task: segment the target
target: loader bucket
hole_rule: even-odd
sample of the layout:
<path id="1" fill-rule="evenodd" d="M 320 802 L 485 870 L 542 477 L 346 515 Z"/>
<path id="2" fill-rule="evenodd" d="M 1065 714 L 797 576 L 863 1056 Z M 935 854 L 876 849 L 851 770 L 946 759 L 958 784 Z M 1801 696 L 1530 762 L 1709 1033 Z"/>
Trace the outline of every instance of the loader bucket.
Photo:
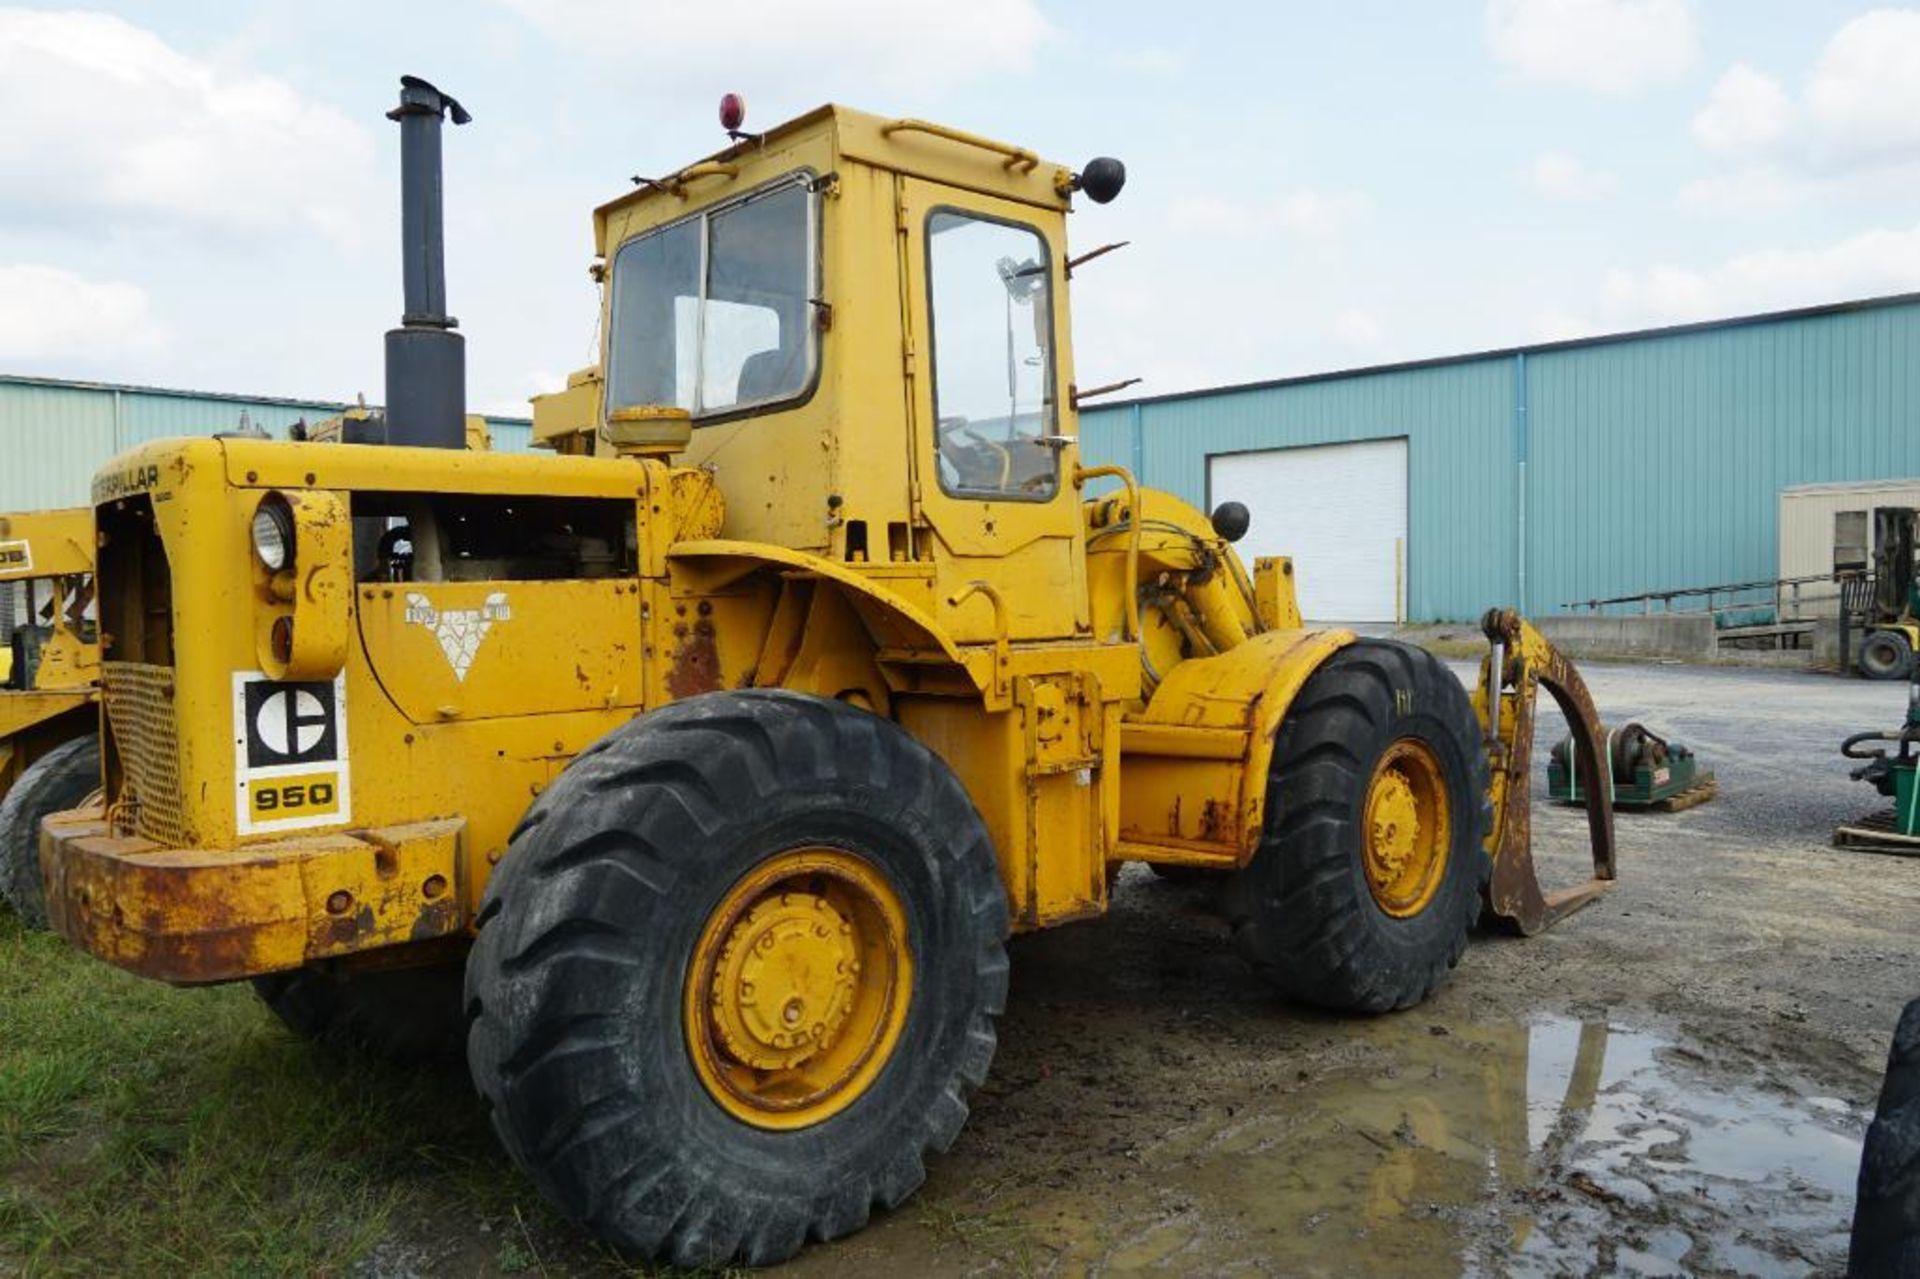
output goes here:
<path id="1" fill-rule="evenodd" d="M 1494 867 L 1486 898 L 1488 910 L 1521 935 L 1535 935 L 1588 904 L 1612 887 L 1616 877 L 1615 842 L 1605 732 L 1589 692 L 1573 664 L 1512 610 L 1490 610 L 1481 623 L 1492 649 L 1483 663 L 1475 702 L 1482 718 L 1490 767 L 1494 823 L 1488 846 Z M 1576 771 L 1585 800 L 1593 868 L 1592 878 L 1573 886 L 1550 891 L 1541 887 L 1531 849 L 1530 767 L 1537 689 L 1544 685 L 1569 723 L 1574 743 Z"/>

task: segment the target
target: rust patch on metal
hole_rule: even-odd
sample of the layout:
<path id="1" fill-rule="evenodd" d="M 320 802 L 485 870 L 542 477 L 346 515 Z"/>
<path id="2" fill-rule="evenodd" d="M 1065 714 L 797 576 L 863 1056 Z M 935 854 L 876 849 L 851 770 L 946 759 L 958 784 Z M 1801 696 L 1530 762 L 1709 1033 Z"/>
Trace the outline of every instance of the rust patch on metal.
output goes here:
<path id="1" fill-rule="evenodd" d="M 1205 842 L 1224 843 L 1229 841 L 1230 811 L 1228 805 L 1216 799 L 1210 798 L 1205 801 L 1201 817 L 1200 839 Z"/>
<path id="2" fill-rule="evenodd" d="M 425 904 L 410 931 L 408 939 L 414 943 L 444 936 L 455 931 L 460 926 L 460 911 L 458 903 L 451 897 L 442 897 Z"/>
<path id="3" fill-rule="evenodd" d="M 714 628 L 710 622 L 702 621 L 690 628 L 676 626 L 677 643 L 671 658 L 665 681 L 668 692 L 675 700 L 717 690 L 721 687 L 719 664 Z"/>
<path id="4" fill-rule="evenodd" d="M 328 918 L 319 926 L 315 940 L 324 948 L 351 949 L 359 939 L 373 934 L 377 928 L 377 920 L 372 905 L 363 904 L 352 913 Z"/>

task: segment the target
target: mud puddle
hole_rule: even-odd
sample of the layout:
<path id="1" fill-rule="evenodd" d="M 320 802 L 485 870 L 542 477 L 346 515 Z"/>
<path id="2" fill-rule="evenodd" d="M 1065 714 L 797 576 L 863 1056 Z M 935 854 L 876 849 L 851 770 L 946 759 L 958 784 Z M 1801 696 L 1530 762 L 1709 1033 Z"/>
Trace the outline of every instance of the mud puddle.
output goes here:
<path id="1" fill-rule="evenodd" d="M 1153 1143 L 1127 1152 L 1128 1172 L 1110 1180 L 1057 1169 L 1049 1176 L 997 1178 L 993 1159 L 942 1167 L 919 1199 L 845 1244 L 811 1250 L 799 1265 L 843 1272 L 883 1259 L 891 1271 L 1097 1273 L 1140 1271 L 1307 1274 L 1716 1273 L 1800 1275 L 1843 1268 L 1864 1115 L 1837 1098 L 1789 1095 L 1785 1087 L 1731 1073 L 1708 1050 L 1602 1022 L 1550 1017 L 1522 1025 L 1460 1024 L 1442 1029 L 1414 1014 L 1346 1025 L 1334 1057 L 1319 1056 L 1294 1087 L 1221 1098 Z"/>

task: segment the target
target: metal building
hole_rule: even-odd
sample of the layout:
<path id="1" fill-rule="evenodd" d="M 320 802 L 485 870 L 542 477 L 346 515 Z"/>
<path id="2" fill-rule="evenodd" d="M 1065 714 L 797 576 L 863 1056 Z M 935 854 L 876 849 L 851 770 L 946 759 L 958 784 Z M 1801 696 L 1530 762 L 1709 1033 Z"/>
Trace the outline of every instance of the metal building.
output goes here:
<path id="1" fill-rule="evenodd" d="M 1494 603 L 1546 614 L 1577 601 L 1776 577 L 1780 493 L 1793 485 L 1890 480 L 1920 475 L 1920 294 L 1908 294 L 1704 323 L 1146 398 L 1085 409 L 1080 417 L 1086 461 L 1127 464 L 1143 480 L 1207 509 L 1225 495 L 1246 501 L 1255 514 L 1245 550 L 1295 556 L 1304 606 L 1321 621 L 1469 620 Z"/>
<path id="2" fill-rule="evenodd" d="M 317 422 L 349 407 L 340 403 L 0 375 L 0 512 L 85 504 L 93 471 L 119 451 L 149 439 L 238 429 L 244 412 L 249 423 L 279 437 L 296 421 Z M 521 452 L 529 446 L 529 418 L 488 417 L 495 448 Z"/>

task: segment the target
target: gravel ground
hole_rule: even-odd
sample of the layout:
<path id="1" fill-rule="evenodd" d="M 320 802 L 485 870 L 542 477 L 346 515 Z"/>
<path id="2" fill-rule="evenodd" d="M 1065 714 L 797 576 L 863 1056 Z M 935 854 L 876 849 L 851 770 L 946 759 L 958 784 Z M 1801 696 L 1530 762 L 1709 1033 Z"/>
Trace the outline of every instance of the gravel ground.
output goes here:
<path id="1" fill-rule="evenodd" d="M 1164 1270 L 1314 1273 L 1833 1273 L 1843 1268 L 1857 1151 L 1899 1007 L 1920 990 L 1920 860 L 1834 850 L 1830 828 L 1882 804 L 1835 750 L 1847 733 L 1899 722 L 1905 687 L 1770 670 L 1588 664 L 1583 671 L 1609 724 L 1634 719 L 1693 748 L 1721 782 L 1716 801 L 1678 815 L 1621 815 L 1619 888 L 1541 938 L 1480 937 L 1448 986 L 1421 1008 L 1379 1019 L 1334 1019 L 1277 1001 L 1231 953 L 1204 889 L 1163 884 L 1141 867 L 1126 868 L 1109 918 L 1015 941 L 1013 991 L 995 1066 L 966 1131 L 917 1197 L 858 1236 L 802 1255 L 800 1272 L 847 1274 Z M 1546 878 L 1566 883 L 1584 871 L 1584 820 L 1544 802 L 1544 768 L 1536 770 L 1536 852 Z M 1565 729 L 1544 699 L 1536 759 Z"/>

